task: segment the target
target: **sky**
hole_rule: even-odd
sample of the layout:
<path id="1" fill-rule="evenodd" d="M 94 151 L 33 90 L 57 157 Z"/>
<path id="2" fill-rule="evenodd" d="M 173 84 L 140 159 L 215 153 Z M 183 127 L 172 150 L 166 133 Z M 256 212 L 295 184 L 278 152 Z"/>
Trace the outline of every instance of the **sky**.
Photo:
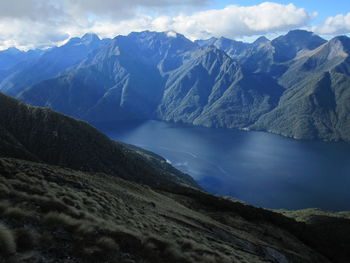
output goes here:
<path id="1" fill-rule="evenodd" d="M 330 38 L 336 35 L 350 33 L 350 3 L 346 0 L 325 0 L 319 1 L 309 0 L 269 1 L 247 0 L 0 0 L 0 49 L 5 49 L 13 46 L 25 50 L 37 48 L 44 48 L 65 43 L 70 37 L 81 36 L 85 33 L 92 32 L 98 34 L 101 38 L 114 37 L 121 34 L 125 35 L 133 31 L 149 30 L 154 31 L 176 31 L 193 40 L 221 36 L 238 40 L 251 41 L 262 35 L 266 36 L 270 39 L 294 29 L 303 29 L 312 31 L 326 38 Z"/>

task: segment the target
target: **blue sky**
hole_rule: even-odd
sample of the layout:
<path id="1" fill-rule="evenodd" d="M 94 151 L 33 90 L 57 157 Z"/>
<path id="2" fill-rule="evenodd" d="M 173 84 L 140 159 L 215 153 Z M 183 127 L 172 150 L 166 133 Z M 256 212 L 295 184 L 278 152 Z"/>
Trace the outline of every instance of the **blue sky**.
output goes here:
<path id="1" fill-rule="evenodd" d="M 70 0 L 0 0 L 0 49 L 15 46 L 22 49 L 39 48 L 44 48 L 65 43 L 69 38 L 91 32 L 97 33 L 101 37 L 114 37 L 120 34 L 124 35 L 134 31 L 150 30 L 155 31 L 175 31 L 183 34 L 192 40 L 223 36 L 234 39 L 253 40 L 262 35 L 272 38 L 294 29 L 306 29 L 321 35 L 326 38 L 330 38 L 336 35 L 350 33 L 350 5 L 348 1 L 342 0 L 303 1 L 299 0 L 289 1 L 225 0 Z"/>

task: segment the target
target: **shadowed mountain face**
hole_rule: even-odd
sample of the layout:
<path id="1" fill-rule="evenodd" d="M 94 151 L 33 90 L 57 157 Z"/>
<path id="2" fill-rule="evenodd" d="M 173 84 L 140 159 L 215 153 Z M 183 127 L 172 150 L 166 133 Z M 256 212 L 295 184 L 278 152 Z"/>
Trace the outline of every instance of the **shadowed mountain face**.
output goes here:
<path id="1" fill-rule="evenodd" d="M 263 130 L 301 139 L 350 140 L 350 130 L 348 95 L 349 62 L 348 58 L 350 45 L 348 37 L 337 37 L 328 42 L 313 33 L 301 30 L 294 30 L 271 41 L 263 37 L 250 44 L 224 38 L 204 40 L 193 42 L 179 34 L 150 32 L 131 33 L 127 36 L 119 36 L 103 45 L 97 40 L 100 46 L 93 46 L 94 51 L 78 64 L 65 70 L 59 77 L 25 83 L 25 78 L 15 77 L 27 89 L 6 88 L 6 79 L 0 85 L 1 90 L 31 104 L 48 107 L 63 113 L 94 123 L 135 119 L 160 119 L 213 127 L 246 128 Z"/>
<path id="2" fill-rule="evenodd" d="M 164 159 L 156 155 L 112 141 L 85 122 L 79 121 L 44 108 L 32 107 L 1 94 L 0 95 L 0 156 L 12 157 L 68 167 L 74 169 L 93 172 L 102 172 L 147 184 L 157 186 L 164 186 L 178 184 L 185 184 L 198 187 L 191 177 L 176 170 L 166 163 Z"/>
<path id="3" fill-rule="evenodd" d="M 111 141 L 88 124 L 43 108 L 29 106 L 5 95 L 0 96 L 0 262 L 63 262 L 68 259 L 74 262 L 94 262 L 175 263 L 182 262 L 186 263 L 273 262 L 300 262 L 311 263 L 348 262 L 350 257 L 347 245 L 349 240 L 350 222 L 347 215 L 323 213 L 316 211 L 284 213 L 299 220 L 307 216 L 307 224 L 297 222 L 280 214 L 209 194 L 196 189 L 196 183 L 189 177 L 170 166 L 161 157 L 141 149 Z M 149 186 L 142 185 L 135 182 L 140 182 Z"/>

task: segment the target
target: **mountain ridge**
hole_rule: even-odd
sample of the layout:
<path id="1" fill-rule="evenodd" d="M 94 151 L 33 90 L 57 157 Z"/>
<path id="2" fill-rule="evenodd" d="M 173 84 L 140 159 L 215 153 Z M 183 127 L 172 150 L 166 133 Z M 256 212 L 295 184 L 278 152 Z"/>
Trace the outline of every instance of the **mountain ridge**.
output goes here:
<path id="1" fill-rule="evenodd" d="M 90 122 L 109 122 L 133 119 L 158 119 L 211 127 L 242 128 L 254 129 L 272 132 L 299 139 L 313 139 L 350 141 L 349 119 L 345 117 L 348 108 L 346 104 L 348 93 L 345 83 L 338 90 L 334 84 L 348 82 L 350 69 L 348 56 L 350 48 L 349 37 L 341 36 L 327 41 L 311 32 L 300 30 L 294 30 L 271 41 L 265 38 L 261 38 L 252 43 L 245 43 L 223 38 L 214 38 L 207 40 L 192 42 L 180 34 L 165 32 L 134 32 L 126 36 L 119 36 L 92 52 L 77 65 L 65 70 L 60 76 L 35 83 L 15 95 L 21 100 L 34 105 L 44 106 Z M 326 103 L 318 101 L 320 93 L 323 98 L 334 98 L 337 108 L 330 113 Z M 320 85 L 318 80 L 329 73 L 331 80 Z M 327 119 L 327 124 L 322 123 L 321 119 Z M 317 92 L 311 97 L 307 94 Z M 233 71 L 229 67 L 239 69 Z M 311 101 L 316 98 L 315 104 Z M 301 110 L 295 109 L 302 106 Z"/>

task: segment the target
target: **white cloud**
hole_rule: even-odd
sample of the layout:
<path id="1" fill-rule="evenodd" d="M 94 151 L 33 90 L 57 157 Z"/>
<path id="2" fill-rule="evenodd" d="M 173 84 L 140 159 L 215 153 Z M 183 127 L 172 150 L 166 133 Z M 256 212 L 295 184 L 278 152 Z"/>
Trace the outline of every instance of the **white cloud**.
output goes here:
<path id="1" fill-rule="evenodd" d="M 318 26 L 312 27 L 313 31 L 317 33 L 326 35 L 329 34 L 333 35 L 334 34 L 345 34 L 350 33 L 350 13 L 346 14 L 347 15 L 340 14 L 333 17 L 328 17 L 324 23 Z"/>
<path id="2" fill-rule="evenodd" d="M 0 50 L 14 45 L 20 48 L 25 49 L 37 47 L 47 47 L 59 43 L 73 36 L 79 36 L 86 32 L 97 30 L 96 32 L 104 36 L 115 36 L 115 34 L 128 31 L 123 30 L 125 27 L 132 31 L 132 25 L 136 29 L 140 26 L 140 22 L 144 20 L 145 15 L 140 15 L 141 11 L 145 13 L 152 12 L 168 12 L 167 9 L 181 9 L 186 7 L 190 9 L 195 6 L 205 5 L 208 0 L 0 0 Z M 107 33 L 108 28 L 113 30 Z M 129 21 L 136 18 L 135 22 Z"/>
<path id="3" fill-rule="evenodd" d="M 315 15 L 308 13 L 304 8 L 298 8 L 292 4 L 286 5 L 268 2 L 266 2 L 256 6 L 244 7 L 232 5 L 223 9 L 198 12 L 191 15 L 187 15 L 181 14 L 173 17 L 167 16 L 161 16 L 154 19 L 147 16 L 126 21 L 112 25 L 107 25 L 100 22 L 98 28 L 94 28 L 96 32 L 107 33 L 99 31 L 102 29 L 107 29 L 111 32 L 126 34 L 131 31 L 139 31 L 148 29 L 158 31 L 175 31 L 183 34 L 192 39 L 206 38 L 213 36 L 223 36 L 231 38 L 237 38 L 293 29 L 307 25 L 308 23 Z"/>
<path id="4" fill-rule="evenodd" d="M 0 46 L 7 47 L 15 46 L 22 49 L 35 48 L 45 48 L 56 44 L 69 38 L 69 34 L 64 31 L 62 27 L 57 27 L 42 23 L 28 20 L 26 19 L 22 20 L 16 19 L 2 19 L 0 22 Z"/>
<path id="5" fill-rule="evenodd" d="M 222 36 L 234 38 L 246 36 L 257 35 L 267 33 L 273 31 L 282 31 L 292 29 L 306 25 L 312 19 L 314 15 L 309 13 L 303 8 L 297 8 L 294 4 L 285 5 L 269 2 L 265 2 L 259 5 L 245 7 L 232 5 L 220 10 L 210 10 L 196 13 L 190 16 L 180 15 L 166 22 L 169 28 L 194 38 L 200 38 L 212 36 Z"/>
<path id="6" fill-rule="evenodd" d="M 175 31 L 183 34 L 192 39 L 204 38 L 214 36 L 221 36 L 236 38 L 288 30 L 307 25 L 314 15 L 302 8 L 298 8 L 292 4 L 286 5 L 269 2 L 247 7 L 231 5 L 221 9 L 194 12 L 192 8 L 196 6 L 201 9 L 209 0 L 83 0 L 15 0 L 0 0 L 0 48 L 14 45 L 24 48 L 28 48 L 48 46 L 59 43 L 71 36 L 80 36 L 86 32 L 94 32 L 103 37 L 113 37 L 120 34 L 127 34 L 132 31 L 152 30 L 157 31 Z M 192 14 L 187 13 L 192 9 Z M 184 12 L 186 6 L 187 12 Z"/>

